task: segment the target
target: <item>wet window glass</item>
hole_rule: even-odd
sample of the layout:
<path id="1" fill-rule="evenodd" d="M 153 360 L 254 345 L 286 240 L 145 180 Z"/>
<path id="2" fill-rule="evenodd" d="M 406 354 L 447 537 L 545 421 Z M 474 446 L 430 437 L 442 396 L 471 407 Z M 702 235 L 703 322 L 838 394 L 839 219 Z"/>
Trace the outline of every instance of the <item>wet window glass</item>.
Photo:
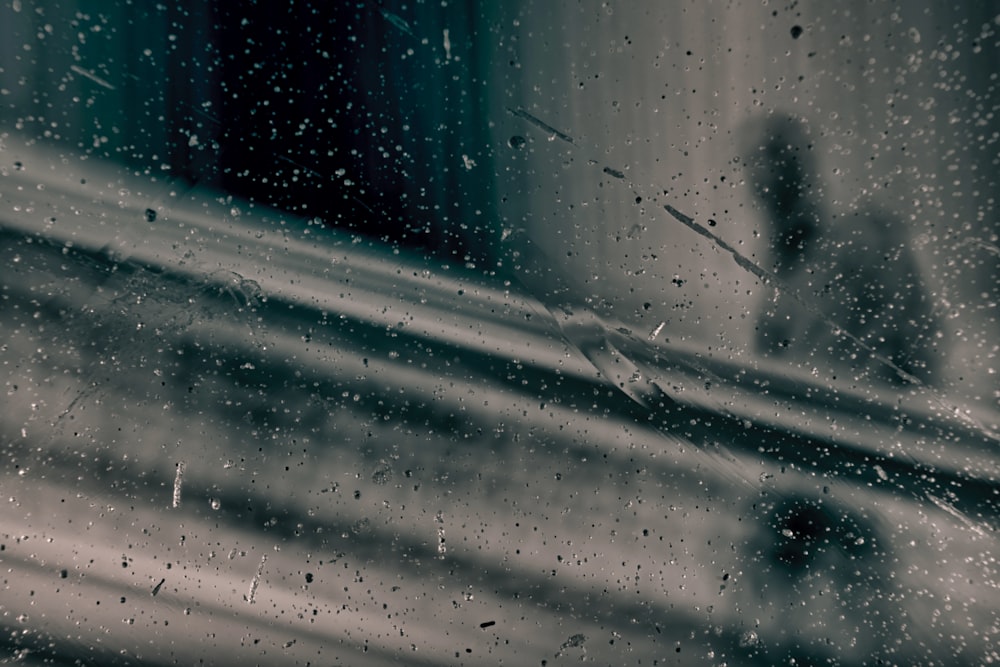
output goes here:
<path id="1" fill-rule="evenodd" d="M 0 457 L 0 618 L 4 658 L 29 664 L 675 665 L 981 665 L 999 661 L 997 527 L 1000 520 L 1000 226 L 998 222 L 1000 13 L 990 2 L 673 1 L 669 2 L 403 0 L 269 3 L 12 2 L 0 6 Z"/>

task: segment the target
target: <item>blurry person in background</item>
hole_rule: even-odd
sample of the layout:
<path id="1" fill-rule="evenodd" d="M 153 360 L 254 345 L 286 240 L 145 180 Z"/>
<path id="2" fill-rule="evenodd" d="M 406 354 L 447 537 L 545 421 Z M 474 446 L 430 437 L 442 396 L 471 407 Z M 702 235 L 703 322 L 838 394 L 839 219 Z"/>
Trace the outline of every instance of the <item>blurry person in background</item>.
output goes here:
<path id="1" fill-rule="evenodd" d="M 766 118 L 755 131 L 747 160 L 748 176 L 766 220 L 770 257 L 763 265 L 777 277 L 777 287 L 758 316 L 755 347 L 766 356 L 787 358 L 805 364 L 822 366 L 834 373 L 847 370 L 857 379 L 864 377 L 891 383 L 905 383 L 908 378 L 900 370 L 924 383 L 933 383 L 940 356 L 934 346 L 939 325 L 913 253 L 909 248 L 907 230 L 892 216 L 876 210 L 858 210 L 844 214 L 827 209 L 807 127 L 801 120 L 784 114 Z"/>

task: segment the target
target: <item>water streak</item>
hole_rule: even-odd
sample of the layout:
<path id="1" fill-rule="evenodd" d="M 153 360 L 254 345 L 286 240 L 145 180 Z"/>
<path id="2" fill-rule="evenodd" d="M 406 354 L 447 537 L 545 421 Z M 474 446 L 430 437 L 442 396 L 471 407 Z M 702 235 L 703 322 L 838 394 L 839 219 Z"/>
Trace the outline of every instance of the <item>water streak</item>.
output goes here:
<path id="1" fill-rule="evenodd" d="M 181 505 L 182 497 L 182 483 L 185 470 L 185 461 L 179 461 L 176 465 L 175 477 L 173 486 L 172 507 L 177 508 Z"/>
<path id="2" fill-rule="evenodd" d="M 254 604 L 256 595 L 263 572 L 267 558 L 265 553 L 261 558 L 256 571 L 251 581 L 248 593 L 245 598 L 248 604 Z"/>

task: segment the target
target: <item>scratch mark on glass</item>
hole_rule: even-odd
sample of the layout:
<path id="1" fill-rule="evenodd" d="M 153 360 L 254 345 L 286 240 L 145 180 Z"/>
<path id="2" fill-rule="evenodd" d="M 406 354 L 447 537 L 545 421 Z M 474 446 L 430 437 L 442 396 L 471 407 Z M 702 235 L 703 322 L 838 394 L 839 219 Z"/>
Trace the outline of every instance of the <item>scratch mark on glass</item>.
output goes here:
<path id="1" fill-rule="evenodd" d="M 930 493 L 926 493 L 927 497 L 939 508 L 962 522 L 968 529 L 980 537 L 985 537 L 986 533 L 980 525 L 964 513 L 958 509 L 951 503 Z"/>
<path id="2" fill-rule="evenodd" d="M 1000 246 L 989 242 L 980 238 L 970 238 L 961 242 L 958 247 L 968 246 L 970 245 L 978 248 L 996 256 L 1000 257 Z"/>
<path id="3" fill-rule="evenodd" d="M 696 221 L 691 217 L 681 212 L 667 203 L 663 208 L 677 220 L 700 235 L 710 240 L 718 247 L 730 254 L 738 265 L 758 278 L 765 284 L 770 284 L 776 282 L 776 278 L 773 274 L 753 263 L 723 239 Z"/>
<path id="4" fill-rule="evenodd" d="M 760 280 L 764 284 L 784 291 L 808 312 L 819 319 L 837 335 L 845 339 L 897 374 L 901 379 L 928 393 L 932 400 L 962 421 L 992 440 L 1000 442 L 1000 432 L 981 420 L 959 409 L 934 388 L 908 372 L 885 355 L 878 352 L 871 346 L 839 325 L 795 290 L 786 289 L 782 281 L 773 273 L 756 264 L 715 233 L 669 204 L 665 204 L 664 208 L 673 218 L 693 231 L 709 240 L 717 247 L 730 255 L 737 265 Z M 529 122 L 552 136 L 575 146 L 573 138 L 520 108 L 514 109 L 507 107 L 508 112 Z M 632 191 L 641 195 L 643 190 L 632 180 L 626 178 L 622 178 Z M 988 252 L 992 252 L 991 244 L 976 240 L 971 241 Z M 612 175 L 608 167 L 603 167 L 604 172 Z M 596 165 L 598 161 L 590 159 L 589 164 Z"/>
<path id="5" fill-rule="evenodd" d="M 392 25 L 401 31 L 411 36 L 414 36 L 409 24 L 406 20 L 396 14 L 389 11 L 383 8 L 379 8 L 380 14 Z"/>
<path id="6" fill-rule="evenodd" d="M 291 164 L 296 167 L 302 170 L 306 173 L 316 178 L 323 178 L 323 174 L 286 156 L 282 155 L 277 155 L 278 159 Z"/>
<path id="7" fill-rule="evenodd" d="M 557 138 L 574 146 L 574 139 L 569 135 L 561 131 L 546 123 L 537 117 L 522 109 L 513 109 L 508 107 L 508 112 L 515 116 L 526 120 L 540 129 L 547 133 L 552 137 Z"/>
<path id="8" fill-rule="evenodd" d="M 112 91 L 116 90 L 116 87 L 108 81 L 94 73 L 74 64 L 69 67 L 74 72 L 92 81 L 100 86 Z"/>

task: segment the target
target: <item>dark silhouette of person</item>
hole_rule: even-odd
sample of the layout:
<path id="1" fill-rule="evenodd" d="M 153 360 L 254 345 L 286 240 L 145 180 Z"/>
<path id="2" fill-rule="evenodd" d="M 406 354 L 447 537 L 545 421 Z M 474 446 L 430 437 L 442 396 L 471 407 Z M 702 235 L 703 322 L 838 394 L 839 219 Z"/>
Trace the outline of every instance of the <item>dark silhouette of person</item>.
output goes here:
<path id="1" fill-rule="evenodd" d="M 905 383 L 908 379 L 900 370 L 922 382 L 931 382 L 939 362 L 934 340 L 939 325 L 913 253 L 907 245 L 908 236 L 895 217 L 874 209 L 838 214 L 827 212 L 806 125 L 792 116 L 780 115 L 765 119 L 747 163 L 750 180 L 769 226 L 770 269 L 777 278 L 777 290 L 757 319 L 756 345 L 759 352 L 771 357 L 789 357 L 799 362 L 821 364 L 831 371 L 849 369 L 856 378 L 866 377 L 891 383 Z"/>

